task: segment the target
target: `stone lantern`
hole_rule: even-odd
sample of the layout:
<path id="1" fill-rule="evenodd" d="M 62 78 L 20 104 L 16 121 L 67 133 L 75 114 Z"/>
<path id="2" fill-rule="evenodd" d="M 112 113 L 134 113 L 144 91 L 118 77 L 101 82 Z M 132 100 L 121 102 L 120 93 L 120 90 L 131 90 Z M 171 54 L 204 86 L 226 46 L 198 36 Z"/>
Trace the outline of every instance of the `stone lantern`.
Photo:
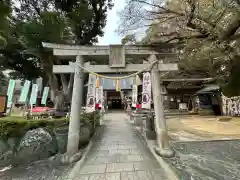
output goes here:
<path id="1" fill-rule="evenodd" d="M 126 111 L 129 112 L 131 112 L 132 111 L 131 106 L 131 101 L 128 97 L 127 102 L 127 107 Z"/>

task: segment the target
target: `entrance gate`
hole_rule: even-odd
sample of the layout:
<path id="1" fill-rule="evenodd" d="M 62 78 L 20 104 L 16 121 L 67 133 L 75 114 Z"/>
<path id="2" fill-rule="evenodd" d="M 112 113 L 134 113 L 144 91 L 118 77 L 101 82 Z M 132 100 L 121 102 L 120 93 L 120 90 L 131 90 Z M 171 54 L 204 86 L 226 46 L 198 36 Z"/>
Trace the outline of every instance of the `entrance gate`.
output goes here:
<path id="1" fill-rule="evenodd" d="M 66 58 L 72 57 L 76 58 L 76 62 L 69 65 L 53 65 L 53 73 L 74 73 L 74 80 L 72 97 L 70 118 L 68 139 L 67 154 L 70 156 L 74 155 L 78 150 L 80 127 L 79 123 L 82 100 L 83 86 L 83 78 L 84 73 L 110 73 L 123 72 L 121 73 L 138 72 L 131 75 L 132 77 L 145 71 L 150 71 L 151 75 L 153 98 L 155 115 L 156 119 L 155 122 L 157 135 L 158 151 L 162 156 L 169 156 L 174 154 L 169 145 L 166 124 L 164 117 L 164 111 L 162 94 L 159 90 L 161 88 L 159 71 L 174 71 L 178 70 L 178 65 L 173 63 L 165 64 L 161 61 L 157 61 L 157 57 L 173 56 L 173 46 L 166 45 L 155 47 L 151 46 L 133 45 L 89 46 L 65 45 L 47 43 L 43 43 L 43 47 L 53 49 L 53 54 L 57 56 L 63 56 Z M 109 65 L 91 65 L 89 61 L 93 59 L 97 59 L 100 61 L 105 58 L 109 57 Z M 130 58 L 138 61 L 139 59 L 148 60 L 148 64 L 126 64 L 126 59 Z"/>

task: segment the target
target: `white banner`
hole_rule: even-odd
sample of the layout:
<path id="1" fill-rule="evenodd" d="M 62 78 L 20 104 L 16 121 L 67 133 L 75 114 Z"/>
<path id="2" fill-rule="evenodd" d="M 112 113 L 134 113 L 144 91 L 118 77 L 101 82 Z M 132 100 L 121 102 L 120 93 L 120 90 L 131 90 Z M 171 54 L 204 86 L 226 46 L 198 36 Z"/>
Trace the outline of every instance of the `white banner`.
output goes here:
<path id="1" fill-rule="evenodd" d="M 31 83 L 30 81 L 26 80 L 23 87 L 22 88 L 19 100 L 19 102 L 24 103 L 26 102 L 29 92 Z"/>
<path id="2" fill-rule="evenodd" d="M 41 103 L 42 105 L 46 105 L 49 92 L 50 87 L 49 89 L 49 87 L 44 87 L 43 93 L 42 96 Z"/>
<path id="3" fill-rule="evenodd" d="M 149 72 L 145 73 L 143 73 L 143 78 L 142 89 L 143 87 L 142 92 L 142 108 L 147 109 L 151 109 L 151 76 Z"/>
<path id="4" fill-rule="evenodd" d="M 136 107 L 138 94 L 136 93 L 138 93 L 137 90 L 138 90 L 137 87 L 139 87 L 135 84 L 133 84 L 132 87 L 132 107 Z"/>
<path id="5" fill-rule="evenodd" d="M 104 96 L 103 91 L 103 87 L 101 86 L 98 87 L 100 88 L 96 88 L 96 104 L 99 104 L 99 107 L 102 107 L 103 105 L 103 98 Z"/>
<path id="6" fill-rule="evenodd" d="M 8 86 L 7 95 L 8 96 L 7 101 L 7 106 L 9 109 L 12 105 L 12 101 L 15 87 L 16 82 L 15 81 L 15 80 L 10 79 Z"/>
<path id="7" fill-rule="evenodd" d="M 31 95 L 30 100 L 30 105 L 32 105 L 36 104 L 37 99 L 38 95 L 38 85 L 37 84 L 33 84 L 32 87 Z"/>
<path id="8" fill-rule="evenodd" d="M 89 112 L 95 111 L 95 99 L 96 93 L 95 95 L 96 85 L 95 87 L 96 80 L 96 76 L 89 74 L 88 87 L 87 99 L 86 106 L 86 111 Z"/>

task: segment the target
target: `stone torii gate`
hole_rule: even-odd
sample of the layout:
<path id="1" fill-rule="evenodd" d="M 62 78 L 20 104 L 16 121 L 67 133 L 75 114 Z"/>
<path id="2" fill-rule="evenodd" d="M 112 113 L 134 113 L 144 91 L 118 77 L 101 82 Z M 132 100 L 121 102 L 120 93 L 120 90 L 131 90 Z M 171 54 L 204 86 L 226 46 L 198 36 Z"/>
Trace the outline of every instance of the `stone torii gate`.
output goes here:
<path id="1" fill-rule="evenodd" d="M 84 69 L 88 69 L 93 72 L 100 73 L 110 73 L 123 72 L 121 73 L 137 72 L 147 67 L 146 62 L 143 64 L 126 64 L 126 60 L 127 58 L 148 60 L 149 64 L 157 60 L 157 57 L 161 56 L 165 57 L 166 56 L 173 55 L 172 51 L 172 47 L 163 46 L 158 48 L 156 52 L 152 46 L 130 45 L 121 45 L 99 46 L 88 46 L 68 45 L 64 45 L 48 43 L 42 43 L 43 47 L 53 49 L 53 54 L 57 56 L 64 57 L 65 59 L 70 58 L 76 58 L 75 64 L 65 65 L 53 65 L 53 73 L 74 73 L 74 80 L 72 97 L 70 118 L 67 151 L 67 155 L 71 156 L 78 152 L 78 147 L 80 128 L 80 119 L 83 89 L 84 85 L 83 86 Z M 167 157 L 172 155 L 173 153 L 169 145 L 166 124 L 164 117 L 164 110 L 161 91 L 160 93 L 161 88 L 159 71 L 174 71 L 178 70 L 177 64 L 172 63 L 164 64 L 161 60 L 151 68 L 151 74 L 153 98 L 155 115 L 156 119 L 155 122 L 157 134 L 158 148 L 158 153 L 163 156 Z M 88 61 L 92 60 L 96 58 L 102 60 L 109 58 L 109 65 L 91 65 Z M 80 66 L 85 67 L 81 68 Z"/>

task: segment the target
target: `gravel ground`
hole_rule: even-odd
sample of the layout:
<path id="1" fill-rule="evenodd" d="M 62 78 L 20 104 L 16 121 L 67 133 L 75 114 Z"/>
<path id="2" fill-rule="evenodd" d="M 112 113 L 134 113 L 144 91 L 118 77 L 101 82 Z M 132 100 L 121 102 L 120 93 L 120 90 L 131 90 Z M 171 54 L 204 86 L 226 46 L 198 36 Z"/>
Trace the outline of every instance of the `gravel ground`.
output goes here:
<path id="1" fill-rule="evenodd" d="M 188 116 L 170 116 L 172 117 L 167 117 L 167 125 L 169 132 L 170 138 L 171 136 L 173 140 L 182 142 L 184 141 L 205 140 L 205 141 L 210 140 L 231 140 L 235 139 L 236 140 L 240 139 L 240 119 L 238 118 L 233 118 L 229 121 L 224 122 L 216 120 L 220 117 L 216 117 Z"/>
<path id="2" fill-rule="evenodd" d="M 184 142 L 172 143 L 172 147 L 176 150 L 177 154 L 175 158 L 167 159 L 166 160 L 173 168 L 176 171 L 180 178 L 180 180 L 240 180 L 240 140 L 228 140 L 226 141 L 212 141 L 190 142 Z"/>
<path id="3" fill-rule="evenodd" d="M 5 171 L 1 172 L 0 173 L 0 179 L 3 180 L 58 180 L 62 178 L 67 176 L 68 172 L 71 170 L 73 165 L 69 166 L 63 166 L 59 164 L 59 162 L 52 160 L 43 160 L 28 165 L 16 167 L 14 167 Z"/>

